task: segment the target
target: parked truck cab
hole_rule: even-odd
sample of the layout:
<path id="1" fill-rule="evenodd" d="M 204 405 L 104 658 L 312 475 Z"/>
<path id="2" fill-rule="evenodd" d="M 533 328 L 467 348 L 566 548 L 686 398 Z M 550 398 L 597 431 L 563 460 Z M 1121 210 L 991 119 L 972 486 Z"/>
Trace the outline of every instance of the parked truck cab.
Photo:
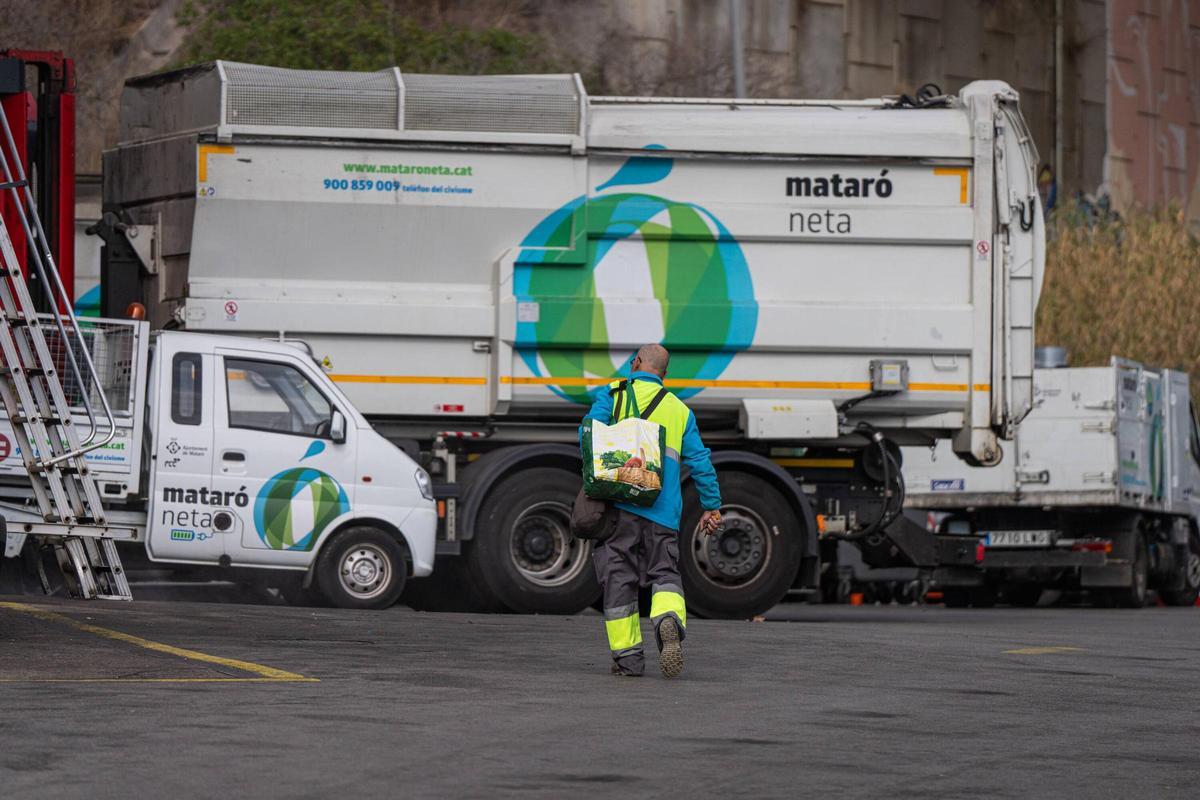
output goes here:
<path id="1" fill-rule="evenodd" d="M 945 447 L 906 449 L 905 468 L 908 506 L 941 515 L 934 579 L 942 586 L 947 605 L 992 605 L 999 595 L 1014 605 L 1036 605 L 1045 590 L 1086 591 L 1097 606 L 1142 607 L 1152 589 L 1169 605 L 1192 606 L 1200 595 L 1200 436 L 1186 372 L 1148 367 L 1116 356 L 1107 367 L 1039 368 L 1035 373 L 1035 409 L 1019 426 L 1013 442 L 1004 444 L 1004 462 L 991 470 L 962 465 Z"/>
<path id="2" fill-rule="evenodd" d="M 408 578 L 432 572 L 437 517 L 427 474 L 408 455 L 378 434 L 306 351 L 286 343 L 171 331 L 150 335 L 146 322 L 106 320 L 92 323 L 89 347 L 100 357 L 118 403 L 119 434 L 89 459 L 113 519 L 132 524 L 153 562 L 305 571 L 329 602 L 345 607 L 375 608 L 393 604 Z M 20 459 L 9 453 L 0 474 L 22 472 Z"/>

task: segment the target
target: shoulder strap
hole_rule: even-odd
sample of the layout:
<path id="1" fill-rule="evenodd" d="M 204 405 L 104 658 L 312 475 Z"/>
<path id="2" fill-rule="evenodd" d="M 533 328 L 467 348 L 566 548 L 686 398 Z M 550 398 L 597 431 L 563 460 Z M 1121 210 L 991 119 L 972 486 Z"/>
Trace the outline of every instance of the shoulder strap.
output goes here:
<path id="1" fill-rule="evenodd" d="M 648 420 L 661 403 L 669 393 L 665 388 L 661 388 L 641 415 L 642 420 Z"/>
<path id="2" fill-rule="evenodd" d="M 637 400 L 636 389 L 636 381 L 630 378 L 628 389 L 628 404 L 624 418 L 638 417 L 641 416 Z"/>
<path id="3" fill-rule="evenodd" d="M 622 406 L 627 406 L 627 398 L 626 393 L 630 382 L 627 378 L 617 382 L 617 385 L 609 388 L 610 395 L 614 398 L 612 408 L 610 415 L 610 425 L 614 424 L 618 421 L 620 416 L 626 409 Z M 632 389 L 628 392 L 632 395 Z"/>

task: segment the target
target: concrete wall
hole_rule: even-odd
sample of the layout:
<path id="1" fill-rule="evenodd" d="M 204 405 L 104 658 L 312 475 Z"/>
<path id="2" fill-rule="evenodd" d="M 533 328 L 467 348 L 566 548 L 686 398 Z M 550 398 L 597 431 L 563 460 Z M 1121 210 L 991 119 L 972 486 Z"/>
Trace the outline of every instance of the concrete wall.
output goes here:
<path id="1" fill-rule="evenodd" d="M 864 97 L 913 92 L 925 82 L 934 82 L 950 93 L 977 79 L 1003 79 L 1018 89 L 1043 162 L 1055 162 L 1055 5 L 1053 0 L 743 0 L 748 94 L 760 97 Z M 731 95 L 729 0 L 606 0 L 609 39 L 625 45 L 610 47 L 600 70 L 607 88 L 618 92 L 709 95 Z M 1064 126 L 1062 184 L 1068 189 L 1094 190 L 1102 182 L 1105 145 L 1105 0 L 1067 0 L 1064 118 L 1078 123 Z M 621 58 L 618 53 L 633 53 L 638 57 Z"/>
<path id="2" fill-rule="evenodd" d="M 1196 181 L 1200 157 L 1200 0 L 1110 0 L 1108 10 L 1109 56 L 1107 60 L 1107 122 L 1110 130 L 1106 166 L 1107 186 L 1118 208 L 1134 203 L 1150 205 L 1190 201 L 1191 216 L 1200 216 L 1200 182 Z"/>
<path id="3" fill-rule="evenodd" d="M 130 76 L 159 70 L 170 64 L 183 43 L 186 31 L 176 22 L 176 15 L 185 0 L 0 0 L 0 46 L 27 49 L 60 50 L 75 60 L 78 82 L 77 109 L 77 172 L 84 174 L 100 174 L 100 150 L 115 143 L 119 96 L 125 80 Z"/>
<path id="4" fill-rule="evenodd" d="M 1117 209 L 1173 203 L 1188 204 L 1191 216 L 1200 216 L 1200 0 L 1063 0 L 1061 108 L 1056 83 L 1056 3 L 1052 0 L 744 0 L 748 93 L 754 97 L 862 97 L 913 91 L 929 80 L 952 92 L 974 79 L 999 78 L 1017 88 L 1043 162 L 1057 169 L 1060 199 L 1076 192 L 1110 195 Z M 629 45 L 609 47 L 600 56 L 604 82 L 613 90 L 632 93 L 731 95 L 729 0 L 605 0 L 608 40 Z"/>
<path id="5" fill-rule="evenodd" d="M 1064 0 L 1064 60 L 1060 142 L 1056 140 L 1055 0 L 742 0 L 748 93 L 760 97 L 860 97 L 910 92 L 929 80 L 952 92 L 974 79 L 999 77 L 1018 89 L 1043 162 L 1056 165 L 1056 146 L 1061 146 L 1060 197 L 1078 191 L 1111 193 L 1118 207 L 1189 200 L 1194 214 L 1200 215 L 1200 117 L 1200 0 Z M 733 92 L 729 0 L 421 0 L 392 0 L 400 13 L 420 13 L 430 24 L 493 25 L 542 36 L 561 61 L 583 69 L 594 93 L 728 96 Z M 117 100 L 124 79 L 175 62 L 187 36 L 175 17 L 183 0 L 0 0 L 0 42 L 24 47 L 62 49 L 76 58 L 80 77 L 78 166 L 81 172 L 98 172 L 100 148 L 115 141 Z"/>

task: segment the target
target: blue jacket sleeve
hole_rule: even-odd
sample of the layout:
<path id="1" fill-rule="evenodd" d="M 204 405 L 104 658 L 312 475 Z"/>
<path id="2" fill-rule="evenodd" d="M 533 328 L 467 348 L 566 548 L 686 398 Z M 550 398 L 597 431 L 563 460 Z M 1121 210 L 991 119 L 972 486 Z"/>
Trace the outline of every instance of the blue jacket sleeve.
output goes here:
<path id="1" fill-rule="evenodd" d="M 593 419 L 608 424 L 611 418 L 612 412 L 613 400 L 607 386 L 597 389 L 593 396 L 593 403 L 590 409 L 583 419 Z M 583 428 L 581 423 L 579 430 L 580 443 L 582 444 L 582 438 Z"/>
<path id="2" fill-rule="evenodd" d="M 683 437 L 681 457 L 683 464 L 688 467 L 700 497 L 702 507 L 706 510 L 717 510 L 721 505 L 721 497 L 716 472 L 710 460 L 710 451 L 703 443 L 693 414 L 690 412 Z"/>

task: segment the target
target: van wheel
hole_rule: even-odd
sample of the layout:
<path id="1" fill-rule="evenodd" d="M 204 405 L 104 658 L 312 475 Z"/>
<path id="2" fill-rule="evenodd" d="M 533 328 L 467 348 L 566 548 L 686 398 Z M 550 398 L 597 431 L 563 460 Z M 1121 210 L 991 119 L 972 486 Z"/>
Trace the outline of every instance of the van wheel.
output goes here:
<path id="1" fill-rule="evenodd" d="M 366 609 L 384 609 L 394 604 L 404 589 L 408 572 L 405 547 L 391 534 L 371 527 L 353 527 L 339 534 L 323 548 L 317 562 L 316 579 L 321 593 L 332 605 L 343 608 Z"/>
<path id="2" fill-rule="evenodd" d="M 722 528 L 707 538 L 697 533 L 702 510 L 696 488 L 689 482 L 684 491 L 679 547 L 681 576 L 688 608 L 701 616 L 715 618 L 746 619 L 763 613 L 781 601 L 796 578 L 801 558 L 800 534 L 803 524 L 781 494 L 765 481 L 745 473 L 732 472 L 721 476 Z"/>
<path id="3" fill-rule="evenodd" d="M 575 538 L 570 529 L 571 509 L 580 485 L 580 476 L 560 469 L 539 466 L 519 472 L 498 483 L 488 494 L 480 508 L 475 538 L 465 553 L 467 572 L 480 591 L 512 611 L 519 613 L 575 614 L 589 607 L 601 593 L 592 562 L 592 542 Z"/>

